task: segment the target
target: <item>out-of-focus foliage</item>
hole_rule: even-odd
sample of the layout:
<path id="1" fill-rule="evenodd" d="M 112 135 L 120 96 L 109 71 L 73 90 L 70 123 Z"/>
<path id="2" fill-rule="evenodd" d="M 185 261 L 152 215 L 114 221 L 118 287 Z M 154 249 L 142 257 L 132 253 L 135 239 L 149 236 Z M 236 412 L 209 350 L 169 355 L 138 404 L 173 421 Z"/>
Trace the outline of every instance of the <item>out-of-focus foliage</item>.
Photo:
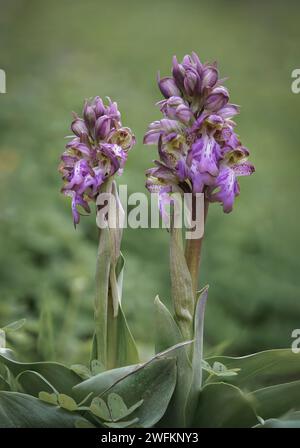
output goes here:
<path id="1" fill-rule="evenodd" d="M 226 353 L 242 354 L 267 348 L 290 346 L 291 330 L 300 326 L 299 275 L 299 167 L 298 131 L 300 96 L 291 92 L 291 72 L 299 63 L 299 4 L 295 1 L 282 2 L 192 1 L 166 0 L 116 2 L 54 0 L 50 2 L 34 0 L 0 1 L 0 66 L 7 73 L 7 94 L 0 96 L 0 327 L 25 316 L 28 320 L 22 329 L 8 335 L 8 342 L 16 347 L 25 359 L 53 358 L 70 362 L 87 360 L 92 335 L 94 280 L 97 234 L 93 218 L 84 218 L 75 232 L 73 227 L 69 201 L 59 195 L 60 181 L 57 171 L 58 159 L 68 134 L 71 110 L 79 111 L 85 97 L 108 95 L 118 100 L 125 124 L 134 128 L 139 143 L 131 153 L 121 182 L 128 184 L 129 192 L 144 191 L 144 170 L 155 156 L 155 149 L 142 147 L 142 137 L 148 123 L 159 116 L 154 104 L 160 97 L 155 81 L 156 70 L 168 73 L 172 54 L 180 57 L 194 49 L 205 60 L 217 59 L 222 74 L 231 78 L 226 82 L 232 93 L 232 101 L 242 105 L 241 114 L 238 118 L 238 130 L 245 145 L 250 148 L 258 172 L 251 178 L 241 180 L 241 195 L 232 214 L 225 216 L 217 205 L 210 207 L 200 282 L 211 284 L 206 321 L 206 338 L 209 348 L 227 342 Z M 122 249 L 126 257 L 124 306 L 129 323 L 138 341 L 147 350 L 153 331 L 154 298 L 157 293 L 165 300 L 169 300 L 168 233 L 162 230 L 125 230 Z M 43 333 L 38 337 L 38 330 L 42 323 Z"/>

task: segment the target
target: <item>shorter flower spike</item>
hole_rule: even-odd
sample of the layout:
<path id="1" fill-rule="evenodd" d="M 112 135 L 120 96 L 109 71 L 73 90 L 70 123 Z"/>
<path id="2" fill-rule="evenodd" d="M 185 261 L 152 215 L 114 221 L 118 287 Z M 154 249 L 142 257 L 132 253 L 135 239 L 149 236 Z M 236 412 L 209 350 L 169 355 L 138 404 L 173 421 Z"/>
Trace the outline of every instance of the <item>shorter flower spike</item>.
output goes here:
<path id="1" fill-rule="evenodd" d="M 121 117 L 117 104 L 109 99 L 107 107 L 98 96 L 90 101 L 86 101 L 83 110 L 83 118 L 78 117 L 75 113 L 71 127 L 74 137 L 67 143 L 66 148 L 61 157 L 61 162 L 59 168 L 64 184 L 62 188 L 62 193 L 72 198 L 72 214 L 75 227 L 80 220 L 79 207 L 90 213 L 89 201 L 95 202 L 99 193 L 101 185 L 110 177 L 116 174 L 120 175 L 125 165 L 129 151 L 135 143 L 135 138 L 130 128 L 122 126 Z"/>

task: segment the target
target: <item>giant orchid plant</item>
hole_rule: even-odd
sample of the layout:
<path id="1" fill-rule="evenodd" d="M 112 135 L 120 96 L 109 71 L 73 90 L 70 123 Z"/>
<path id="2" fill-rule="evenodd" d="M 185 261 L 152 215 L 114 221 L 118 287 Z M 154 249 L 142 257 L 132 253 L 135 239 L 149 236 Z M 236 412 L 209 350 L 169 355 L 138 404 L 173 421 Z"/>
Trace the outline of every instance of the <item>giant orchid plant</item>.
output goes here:
<path id="1" fill-rule="evenodd" d="M 99 228 L 99 240 L 96 273 L 95 327 L 89 365 L 66 366 L 55 362 L 22 363 L 16 360 L 12 351 L 5 348 L 0 349 L 0 427 L 62 427 L 155 428 L 252 427 L 300 427 L 300 407 L 299 390 L 300 358 L 289 349 L 266 351 L 239 358 L 216 356 L 205 358 L 203 354 L 204 314 L 208 293 L 208 286 L 198 287 L 200 257 L 203 237 L 184 241 L 180 230 L 170 223 L 170 272 L 173 309 L 169 310 L 157 296 L 154 303 L 153 321 L 156 327 L 155 355 L 145 362 L 140 362 L 136 345 L 127 323 L 121 304 L 124 261 L 121 251 L 122 227 L 120 222 L 122 207 L 119 200 L 115 177 L 122 174 L 129 151 L 135 143 L 134 135 L 129 128 L 123 126 L 117 104 L 109 100 L 107 106 L 97 97 L 85 103 L 82 118 L 75 115 L 71 127 L 73 135 L 61 157 L 60 172 L 64 182 L 62 193 L 71 197 L 74 226 L 80 222 L 80 209 L 89 214 L 92 201 L 96 204 L 96 222 Z M 202 193 L 204 198 L 204 215 L 208 210 L 208 203 L 221 202 L 225 214 L 232 210 L 234 201 L 240 190 L 237 177 L 252 174 L 255 168 L 248 161 L 249 152 L 241 143 L 236 133 L 233 118 L 239 111 L 238 106 L 230 103 L 228 90 L 222 85 L 216 64 L 202 63 L 194 52 L 180 63 L 173 58 L 172 76 L 158 79 L 158 85 L 164 97 L 158 104 L 164 118 L 151 123 L 145 135 L 144 144 L 158 144 L 158 158 L 146 173 L 146 186 L 151 193 L 158 193 L 160 211 L 164 215 L 166 203 L 172 206 L 172 193 Z M 103 205 L 99 201 L 100 193 L 110 193 L 117 203 L 115 226 L 99 226 L 103 219 Z"/>

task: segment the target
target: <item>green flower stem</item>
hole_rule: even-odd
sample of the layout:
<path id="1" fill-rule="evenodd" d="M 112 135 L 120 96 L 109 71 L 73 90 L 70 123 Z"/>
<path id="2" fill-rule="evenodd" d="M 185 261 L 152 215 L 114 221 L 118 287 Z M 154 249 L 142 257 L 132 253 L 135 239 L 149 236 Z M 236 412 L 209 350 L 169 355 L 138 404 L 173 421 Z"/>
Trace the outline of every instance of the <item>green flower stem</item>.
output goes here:
<path id="1" fill-rule="evenodd" d="M 96 286 L 95 309 L 95 346 L 93 350 L 94 354 L 100 362 L 104 368 L 107 368 L 108 354 L 108 313 L 110 308 L 109 299 L 111 263 L 111 239 L 110 230 L 107 226 L 106 228 L 99 229 L 99 239 L 96 269 Z M 112 188 L 112 183 L 109 179 L 106 184 L 103 186 L 102 193 L 110 193 Z"/>
<path id="2" fill-rule="evenodd" d="M 185 256 L 188 268 L 191 275 L 194 295 L 195 297 L 198 290 L 199 276 L 199 272 L 201 256 L 202 245 L 204 237 L 198 239 L 188 239 L 186 243 L 185 252 Z M 204 209 L 204 224 L 205 224 L 208 211 L 208 207 L 209 203 L 205 198 Z M 193 210 L 193 217 L 195 214 L 195 210 L 194 208 L 197 201 L 193 200 L 193 206 L 192 204 Z"/>
<path id="3" fill-rule="evenodd" d="M 111 213 L 116 212 L 116 214 L 113 225 L 100 229 L 98 253 L 97 258 L 96 281 L 95 320 L 95 333 L 93 346 L 91 360 L 96 359 L 101 363 L 103 369 L 111 369 L 139 362 L 138 354 L 134 340 L 129 328 L 123 311 L 121 306 L 122 286 L 124 259 L 120 251 L 122 235 L 122 217 L 124 213 L 119 198 L 115 182 L 109 182 L 103 186 L 103 193 L 112 193 L 116 202 L 116 209 L 109 208 L 110 219 L 114 218 Z M 100 228 L 100 213 L 98 209 L 97 221 Z"/>
<path id="4" fill-rule="evenodd" d="M 175 314 L 175 319 L 181 331 L 184 340 L 191 340 L 193 333 L 194 296 L 192 288 L 192 279 L 185 259 L 182 238 L 182 229 L 174 228 L 172 224 L 171 229 L 170 254 L 170 265 L 171 287 L 172 300 Z"/>
<path id="5" fill-rule="evenodd" d="M 110 254 L 109 231 L 108 229 L 101 229 L 99 235 L 99 242 L 97 258 L 96 275 L 96 286 L 95 309 L 95 332 L 96 352 L 95 354 L 98 360 L 106 369 L 107 361 L 107 332 L 108 326 L 107 322 L 108 306 L 109 275 L 110 271 Z"/>

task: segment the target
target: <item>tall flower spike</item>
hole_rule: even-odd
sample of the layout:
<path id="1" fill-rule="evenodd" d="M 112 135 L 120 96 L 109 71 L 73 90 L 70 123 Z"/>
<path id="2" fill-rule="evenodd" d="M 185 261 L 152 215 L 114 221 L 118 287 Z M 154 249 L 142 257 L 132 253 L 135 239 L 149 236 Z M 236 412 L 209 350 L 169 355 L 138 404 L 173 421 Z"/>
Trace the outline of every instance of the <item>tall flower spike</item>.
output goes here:
<path id="1" fill-rule="evenodd" d="M 121 175 L 127 159 L 128 152 L 135 143 L 135 138 L 130 128 L 122 126 L 121 117 L 117 104 L 108 99 L 108 106 L 104 105 L 102 99 L 97 96 L 90 101 L 86 101 L 83 110 L 83 119 L 75 114 L 71 127 L 74 137 L 67 143 L 66 148 L 61 157 L 61 162 L 59 168 L 64 184 L 62 188 L 62 193 L 72 198 L 72 214 L 75 227 L 79 222 L 80 218 L 79 207 L 90 213 L 89 201 L 95 202 L 99 193 L 101 185 L 109 178 L 116 174 Z"/>
<path id="2" fill-rule="evenodd" d="M 202 63 L 196 53 L 184 57 L 180 64 L 174 55 L 171 77 L 158 78 L 158 85 L 165 99 L 158 103 L 164 118 L 150 124 L 144 138 L 144 144 L 158 144 L 159 161 L 155 161 L 156 168 L 146 171 L 147 180 L 146 185 L 149 191 L 155 191 L 159 193 L 162 202 L 166 202 L 166 195 L 176 191 L 198 193 L 205 193 L 207 201 L 222 203 L 225 214 L 232 210 L 235 198 L 239 194 L 240 190 L 237 177 L 251 175 L 254 171 L 254 166 L 248 162 L 249 151 L 242 145 L 238 136 L 235 132 L 235 124 L 232 118 L 239 113 L 239 108 L 234 104 L 229 103 L 229 91 L 221 84 L 216 63 Z"/>

